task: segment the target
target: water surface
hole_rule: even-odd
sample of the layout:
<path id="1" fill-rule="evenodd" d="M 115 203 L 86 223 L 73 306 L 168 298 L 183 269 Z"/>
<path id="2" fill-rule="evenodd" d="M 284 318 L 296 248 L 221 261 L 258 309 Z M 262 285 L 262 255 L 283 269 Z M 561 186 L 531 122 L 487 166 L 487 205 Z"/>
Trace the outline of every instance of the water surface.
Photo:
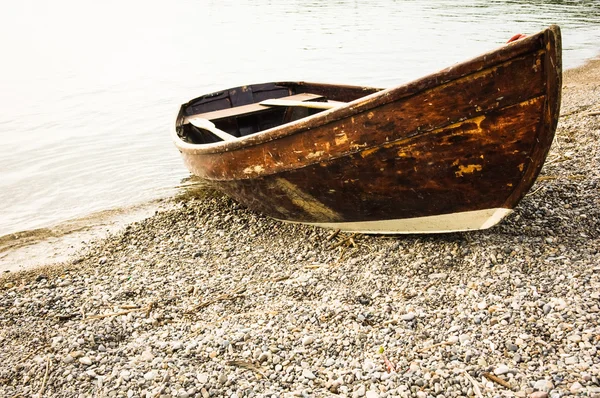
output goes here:
<path id="1" fill-rule="evenodd" d="M 555 22 L 563 28 L 564 67 L 573 67 L 598 54 L 600 39 L 600 8 L 597 1 L 515 1 L 463 0 L 395 1 L 391 0 L 285 1 L 257 0 L 225 1 L 122 1 L 56 0 L 49 2 L 27 0 L 5 4 L 0 15 L 0 42 L 3 53 L 0 70 L 0 235 L 52 225 L 103 210 L 132 205 L 171 195 L 188 175 L 168 135 L 179 104 L 204 93 L 243 84 L 280 80 L 303 80 L 389 87 L 435 71 L 497 47 L 516 33 L 534 33 Z"/>

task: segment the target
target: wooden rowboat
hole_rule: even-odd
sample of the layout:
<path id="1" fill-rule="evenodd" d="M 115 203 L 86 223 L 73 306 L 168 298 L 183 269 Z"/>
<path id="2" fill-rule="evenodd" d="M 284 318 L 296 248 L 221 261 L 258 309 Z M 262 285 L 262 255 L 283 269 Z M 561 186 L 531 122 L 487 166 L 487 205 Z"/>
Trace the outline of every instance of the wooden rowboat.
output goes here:
<path id="1" fill-rule="evenodd" d="M 172 136 L 189 170 L 246 206 L 276 219 L 364 233 L 429 233 L 485 229 L 494 225 L 511 212 L 531 187 L 540 171 L 553 139 L 559 113 L 561 82 L 561 35 L 556 25 L 541 32 L 508 44 L 488 53 L 404 85 L 388 89 L 300 82 L 278 82 L 237 87 L 201 96 L 181 106 Z"/>

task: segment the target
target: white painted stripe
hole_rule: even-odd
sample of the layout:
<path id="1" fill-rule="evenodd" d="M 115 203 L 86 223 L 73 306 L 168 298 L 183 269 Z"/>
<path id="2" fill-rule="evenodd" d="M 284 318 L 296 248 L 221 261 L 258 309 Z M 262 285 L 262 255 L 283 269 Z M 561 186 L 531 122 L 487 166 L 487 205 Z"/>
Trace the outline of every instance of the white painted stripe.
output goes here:
<path id="1" fill-rule="evenodd" d="M 325 228 L 338 229 L 347 232 L 353 232 L 375 234 L 412 234 L 435 233 L 445 233 L 476 230 L 487 229 L 495 225 L 513 211 L 511 209 L 501 208 L 488 209 L 431 216 L 401 219 L 374 221 L 326 223 L 303 223 Z"/>

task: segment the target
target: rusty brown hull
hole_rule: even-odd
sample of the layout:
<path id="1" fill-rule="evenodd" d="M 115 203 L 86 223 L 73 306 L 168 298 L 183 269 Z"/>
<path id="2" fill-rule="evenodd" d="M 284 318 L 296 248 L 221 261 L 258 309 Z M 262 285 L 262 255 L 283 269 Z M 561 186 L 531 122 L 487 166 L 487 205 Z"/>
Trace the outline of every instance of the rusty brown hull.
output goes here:
<path id="1" fill-rule="evenodd" d="M 387 90 L 300 82 L 284 82 L 240 87 L 200 97 L 182 106 L 177 119 L 174 139 L 190 171 L 250 208 L 279 219 L 358 231 L 387 233 L 440 232 L 486 228 L 497 222 L 517 205 L 531 187 L 540 171 L 553 139 L 559 113 L 561 80 L 561 45 L 559 27 L 553 26 L 537 34 L 507 45 L 476 58 L 407 84 Z M 295 106 L 263 107 L 256 105 L 267 99 L 300 97 L 309 92 L 318 101 L 334 102 L 332 110 L 318 110 Z M 224 141 L 205 130 L 188 123 L 191 117 L 207 115 L 216 127 L 234 137 Z M 241 105 L 248 112 L 236 114 Z M 473 214 L 484 219 L 471 221 Z"/>

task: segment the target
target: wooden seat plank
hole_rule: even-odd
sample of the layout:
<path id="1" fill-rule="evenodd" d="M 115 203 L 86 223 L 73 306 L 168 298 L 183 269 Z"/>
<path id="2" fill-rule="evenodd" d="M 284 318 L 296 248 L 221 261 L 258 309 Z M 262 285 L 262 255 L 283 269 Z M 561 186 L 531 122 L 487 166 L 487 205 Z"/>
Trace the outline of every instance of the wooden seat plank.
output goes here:
<path id="1" fill-rule="evenodd" d="M 196 118 L 204 119 L 213 121 L 226 118 L 251 114 L 264 111 L 273 108 L 265 105 L 261 105 L 258 103 L 251 104 L 245 105 L 198 114 L 189 116 L 185 118 L 184 123 L 188 123 L 192 120 Z M 310 93 L 303 93 L 279 98 L 277 99 L 282 99 L 296 101 L 311 101 L 325 98 L 324 96 Z"/>

